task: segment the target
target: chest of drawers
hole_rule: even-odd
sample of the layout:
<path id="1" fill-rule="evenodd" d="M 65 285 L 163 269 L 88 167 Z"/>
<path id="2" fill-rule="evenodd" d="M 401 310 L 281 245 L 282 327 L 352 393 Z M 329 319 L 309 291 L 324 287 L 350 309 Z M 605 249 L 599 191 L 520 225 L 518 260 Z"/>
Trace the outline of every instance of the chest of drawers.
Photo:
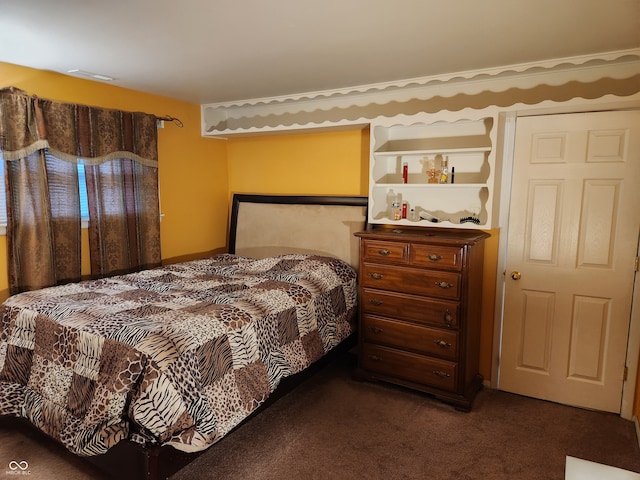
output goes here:
<path id="1" fill-rule="evenodd" d="M 482 273 L 484 256 L 484 240 L 489 234 L 475 230 L 437 229 L 404 227 L 372 226 L 366 231 L 355 233 L 360 239 L 359 291 L 359 349 L 357 378 L 391 382 L 428 393 L 463 410 L 469 410 L 477 391 L 481 388 L 483 379 L 479 372 L 479 356 Z"/>

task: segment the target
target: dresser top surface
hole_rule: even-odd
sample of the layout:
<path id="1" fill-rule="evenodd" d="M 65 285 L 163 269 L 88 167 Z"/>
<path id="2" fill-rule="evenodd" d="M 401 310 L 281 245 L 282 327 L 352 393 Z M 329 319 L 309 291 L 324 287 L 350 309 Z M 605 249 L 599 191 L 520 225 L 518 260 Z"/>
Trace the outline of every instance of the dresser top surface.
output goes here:
<path id="1" fill-rule="evenodd" d="M 394 241 L 420 242 L 429 243 L 458 244 L 474 244 L 480 242 L 491 235 L 481 230 L 418 227 L 404 226 L 369 225 L 366 230 L 354 234 L 361 238 Z"/>

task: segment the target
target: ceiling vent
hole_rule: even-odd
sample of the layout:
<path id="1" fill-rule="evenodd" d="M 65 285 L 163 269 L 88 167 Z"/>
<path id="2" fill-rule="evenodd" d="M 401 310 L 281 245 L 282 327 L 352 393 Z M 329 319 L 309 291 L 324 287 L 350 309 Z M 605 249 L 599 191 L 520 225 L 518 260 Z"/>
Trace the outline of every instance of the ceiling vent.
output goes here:
<path id="1" fill-rule="evenodd" d="M 92 79 L 97 80 L 106 81 L 110 81 L 114 80 L 114 78 L 106 75 L 90 72 L 78 69 L 71 69 L 67 73 Z"/>

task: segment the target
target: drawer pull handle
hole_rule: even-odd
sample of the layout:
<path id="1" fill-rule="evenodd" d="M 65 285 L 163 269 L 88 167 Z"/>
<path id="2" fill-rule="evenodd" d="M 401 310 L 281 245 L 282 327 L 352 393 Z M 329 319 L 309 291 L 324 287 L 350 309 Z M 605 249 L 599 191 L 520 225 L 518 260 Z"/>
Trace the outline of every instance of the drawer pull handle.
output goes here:
<path id="1" fill-rule="evenodd" d="M 387 256 L 391 254 L 391 251 L 387 249 L 380 249 L 379 251 L 378 249 L 378 254 L 382 256 Z"/>
<path id="2" fill-rule="evenodd" d="M 370 278 L 374 279 L 375 280 L 379 280 L 383 278 L 383 275 L 379 273 L 374 273 L 376 272 L 369 274 Z"/>
<path id="3" fill-rule="evenodd" d="M 453 284 L 443 281 L 439 281 L 441 282 L 435 282 L 435 285 L 441 288 L 446 289 L 450 288 L 454 285 Z"/>
<path id="4" fill-rule="evenodd" d="M 441 260 L 443 257 L 437 254 L 429 254 L 428 257 L 428 259 L 435 262 Z"/>
<path id="5" fill-rule="evenodd" d="M 374 355 L 368 355 L 368 358 L 373 361 L 381 361 L 382 359 L 381 357 Z"/>
<path id="6" fill-rule="evenodd" d="M 434 370 L 432 373 L 442 378 L 449 378 L 450 376 L 450 374 L 446 372 L 438 370 Z"/>
<path id="7" fill-rule="evenodd" d="M 453 316 L 450 312 L 449 310 L 446 310 L 444 317 L 445 323 L 450 327 L 452 326 L 453 322 Z"/>
<path id="8" fill-rule="evenodd" d="M 379 306 L 383 304 L 383 301 L 378 299 L 371 299 L 370 298 L 369 303 L 375 306 Z"/>
<path id="9" fill-rule="evenodd" d="M 449 348 L 453 345 L 443 340 L 435 340 L 434 343 L 441 348 L 446 349 L 444 348 Z"/>
<path id="10" fill-rule="evenodd" d="M 378 327 L 370 326 L 372 327 L 369 327 L 371 332 L 378 334 L 382 333 L 382 329 Z"/>

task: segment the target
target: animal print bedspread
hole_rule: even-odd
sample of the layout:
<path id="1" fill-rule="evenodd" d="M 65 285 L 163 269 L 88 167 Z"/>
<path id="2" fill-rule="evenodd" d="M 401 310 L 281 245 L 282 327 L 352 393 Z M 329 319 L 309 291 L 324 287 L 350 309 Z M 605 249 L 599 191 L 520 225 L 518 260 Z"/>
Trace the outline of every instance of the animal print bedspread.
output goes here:
<path id="1" fill-rule="evenodd" d="M 264 402 L 283 378 L 304 369 L 346 338 L 353 330 L 357 297 L 356 274 L 348 264 L 326 256 L 288 255 L 259 260 L 225 254 L 202 260 L 173 265 L 127 275 L 27 292 L 9 298 L 0 308 L 0 414 L 24 417 L 78 455 L 98 455 L 127 437 L 149 444 L 170 444 L 183 451 L 199 451 L 216 442 Z"/>

